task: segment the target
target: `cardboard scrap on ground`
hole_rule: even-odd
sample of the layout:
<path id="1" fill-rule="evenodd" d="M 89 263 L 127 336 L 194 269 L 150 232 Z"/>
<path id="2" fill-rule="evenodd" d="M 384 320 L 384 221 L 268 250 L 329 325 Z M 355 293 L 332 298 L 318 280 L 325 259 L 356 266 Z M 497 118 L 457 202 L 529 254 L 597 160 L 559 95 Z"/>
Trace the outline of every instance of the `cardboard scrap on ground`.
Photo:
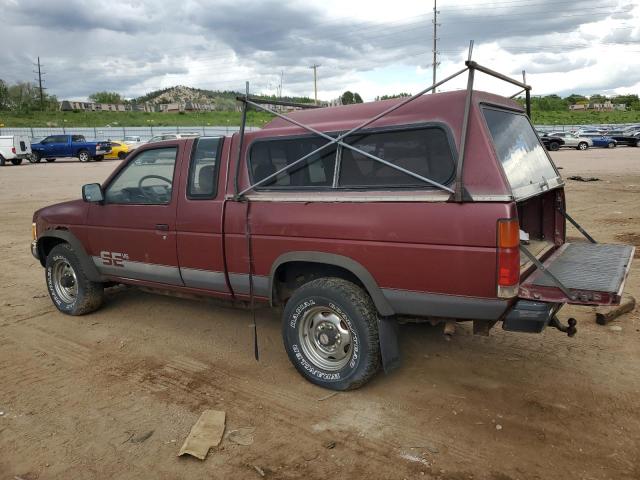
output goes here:
<path id="1" fill-rule="evenodd" d="M 220 445 L 225 429 L 225 411 L 205 410 L 201 415 L 197 422 L 195 423 L 180 450 L 179 455 L 189 454 L 201 460 L 205 459 L 210 448 Z"/>
<path id="2" fill-rule="evenodd" d="M 232 431 L 227 434 L 227 439 L 233 443 L 244 446 L 249 446 L 253 444 L 254 440 L 255 427 L 244 427 Z"/>

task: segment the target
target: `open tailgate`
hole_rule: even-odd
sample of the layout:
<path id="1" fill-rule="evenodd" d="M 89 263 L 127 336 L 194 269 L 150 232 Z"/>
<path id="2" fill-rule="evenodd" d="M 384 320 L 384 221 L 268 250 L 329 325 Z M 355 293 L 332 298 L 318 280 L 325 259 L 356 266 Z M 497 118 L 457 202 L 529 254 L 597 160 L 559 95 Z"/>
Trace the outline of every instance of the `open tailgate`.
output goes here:
<path id="1" fill-rule="evenodd" d="M 519 298 L 548 302 L 590 305 L 612 305 L 619 304 L 625 283 L 636 247 L 625 245 L 582 243 L 565 243 L 543 262 L 544 270 L 537 268 L 520 283 Z"/>

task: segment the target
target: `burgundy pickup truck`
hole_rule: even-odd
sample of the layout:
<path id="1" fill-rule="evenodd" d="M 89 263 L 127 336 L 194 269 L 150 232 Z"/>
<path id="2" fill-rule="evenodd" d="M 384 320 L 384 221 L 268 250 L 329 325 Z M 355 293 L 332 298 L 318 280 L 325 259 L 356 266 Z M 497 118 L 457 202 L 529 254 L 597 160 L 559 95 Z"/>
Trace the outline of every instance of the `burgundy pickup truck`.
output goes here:
<path id="1" fill-rule="evenodd" d="M 398 319 L 450 324 L 456 321 L 472 320 L 474 333 L 485 334 L 499 321 L 507 331 L 538 332 L 550 325 L 570 334 L 575 333 L 575 320 L 563 325 L 555 315 L 564 304 L 600 305 L 618 303 L 634 252 L 632 246 L 566 242 L 564 183 L 519 104 L 511 100 L 475 90 L 466 116 L 464 91 L 422 96 L 336 143 L 329 141 L 401 101 L 395 100 L 293 112 L 288 116 L 308 129 L 277 118 L 261 130 L 231 137 L 206 137 L 172 140 L 141 146 L 120 165 L 103 184 L 84 185 L 82 199 L 44 208 L 34 213 L 32 252 L 46 270 L 46 281 L 51 298 L 61 313 L 82 315 L 101 307 L 104 288 L 120 283 L 231 300 L 242 305 L 260 301 L 282 309 L 283 343 L 294 366 L 311 382 L 337 390 L 356 388 L 371 378 L 382 364 L 386 370 L 398 363 L 396 324 Z M 465 147 L 461 146 L 464 124 L 468 124 Z M 326 135 L 308 134 L 309 128 Z"/>

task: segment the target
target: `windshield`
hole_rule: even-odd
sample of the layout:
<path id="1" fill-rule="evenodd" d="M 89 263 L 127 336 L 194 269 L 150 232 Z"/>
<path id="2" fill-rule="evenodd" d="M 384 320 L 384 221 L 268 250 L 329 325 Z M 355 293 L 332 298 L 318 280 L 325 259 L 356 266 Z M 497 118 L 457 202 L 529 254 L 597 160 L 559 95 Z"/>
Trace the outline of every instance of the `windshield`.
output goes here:
<path id="1" fill-rule="evenodd" d="M 548 186 L 548 181 L 559 176 L 533 129 L 530 122 L 524 114 L 484 107 L 483 112 L 494 143 L 495 149 L 515 197 L 520 198 L 539 191 L 543 188 Z"/>

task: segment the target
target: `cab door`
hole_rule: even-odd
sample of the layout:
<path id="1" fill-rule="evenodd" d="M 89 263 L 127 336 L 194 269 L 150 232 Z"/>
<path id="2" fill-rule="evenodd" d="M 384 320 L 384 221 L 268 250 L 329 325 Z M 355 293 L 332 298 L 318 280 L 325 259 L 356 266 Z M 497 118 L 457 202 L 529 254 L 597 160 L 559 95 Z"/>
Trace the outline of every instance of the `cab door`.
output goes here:
<path id="1" fill-rule="evenodd" d="M 183 284 L 178 267 L 176 247 L 176 223 L 177 189 L 180 179 L 180 167 L 181 157 L 186 149 L 185 143 L 164 143 L 136 153 L 104 188 L 104 202 L 91 204 L 89 208 L 87 225 L 91 255 L 98 270 L 106 276 L 179 286 Z"/>
<path id="2" fill-rule="evenodd" d="M 229 147 L 224 141 L 224 137 L 201 137 L 194 140 L 191 158 L 183 164 L 183 174 L 186 178 L 181 184 L 181 191 L 178 202 L 177 237 L 177 246 L 180 271 L 185 286 L 207 291 L 213 294 L 224 296 L 230 295 L 225 272 L 222 217 L 224 205 L 226 164 L 221 160 L 229 156 Z"/>

